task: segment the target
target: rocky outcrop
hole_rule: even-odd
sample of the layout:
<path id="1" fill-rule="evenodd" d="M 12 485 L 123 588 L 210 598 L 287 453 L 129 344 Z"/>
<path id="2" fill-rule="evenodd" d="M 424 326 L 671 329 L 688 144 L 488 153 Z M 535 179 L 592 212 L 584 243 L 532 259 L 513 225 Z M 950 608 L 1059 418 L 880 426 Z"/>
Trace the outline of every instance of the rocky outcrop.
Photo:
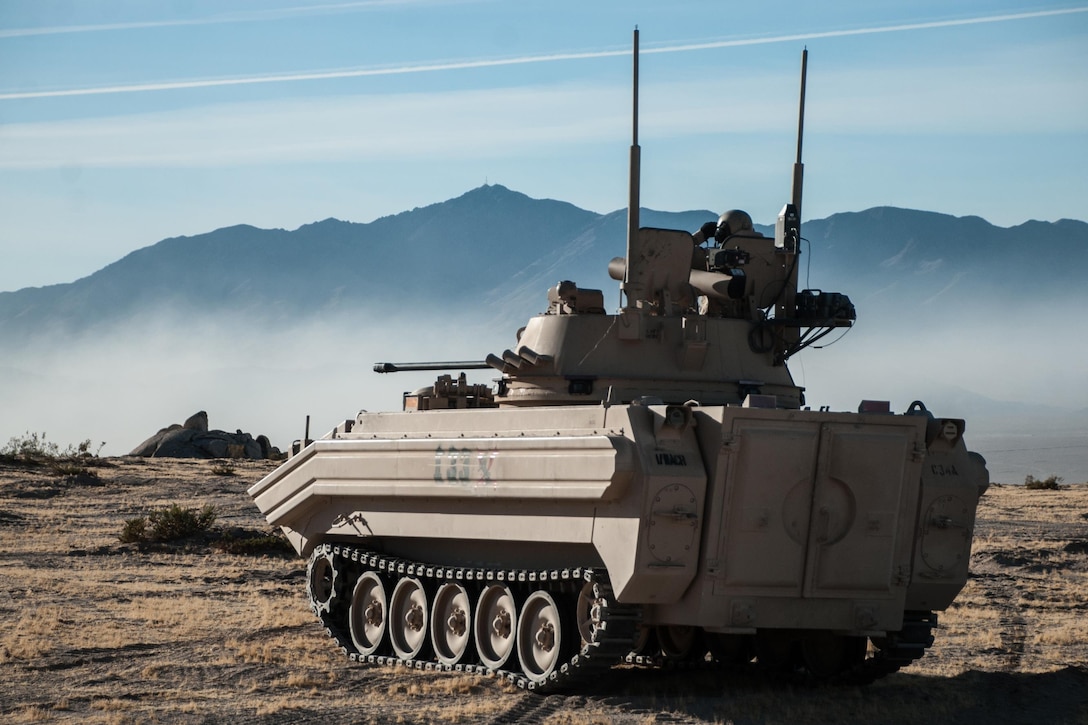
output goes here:
<path id="1" fill-rule="evenodd" d="M 253 459 L 274 459 L 282 457 L 282 453 L 263 435 L 253 436 L 240 430 L 230 433 L 220 430 L 210 430 L 207 413 L 201 410 L 187 419 L 184 424 L 174 424 L 162 429 L 131 451 L 129 455 L 143 457 L 206 458 Z"/>

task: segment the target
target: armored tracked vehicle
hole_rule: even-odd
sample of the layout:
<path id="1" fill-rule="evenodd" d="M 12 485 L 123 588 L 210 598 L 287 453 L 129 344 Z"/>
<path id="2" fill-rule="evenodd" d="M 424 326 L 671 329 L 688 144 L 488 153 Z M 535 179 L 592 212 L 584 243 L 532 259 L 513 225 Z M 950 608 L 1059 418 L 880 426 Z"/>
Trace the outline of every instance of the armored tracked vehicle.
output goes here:
<path id="1" fill-rule="evenodd" d="M 511 348 L 478 363 L 378 364 L 376 370 L 429 369 L 446 370 L 431 387 L 405 394 L 402 412 L 360 413 L 319 439 L 298 441 L 289 459 L 248 491 L 269 522 L 282 528 L 307 565 L 310 606 L 352 661 L 501 675 L 533 691 L 578 684 L 589 674 L 622 662 L 651 667 L 672 663 L 741 664 L 823 680 L 864 683 L 911 663 L 932 643 L 937 611 L 947 608 L 966 582 L 977 500 L 989 483 L 984 460 L 964 447 L 964 420 L 934 416 L 918 401 L 897 415 L 886 401 L 861 401 L 857 412 L 810 411 L 786 364 L 789 357 L 823 335 L 852 326 L 855 310 L 845 295 L 797 289 L 802 166 L 800 125 L 791 199 L 778 218 L 774 238 L 760 235 L 745 212 L 731 211 L 694 233 L 638 226 L 637 37 L 635 33 L 635 116 L 626 256 L 609 265 L 626 301 L 615 314 L 605 311 L 602 292 L 563 281 L 548 290 L 548 309 L 528 322 Z M 499 376 L 494 386 L 469 383 L 463 369 L 492 368 Z M 802 56 L 801 107 L 803 119 L 806 56 Z"/>

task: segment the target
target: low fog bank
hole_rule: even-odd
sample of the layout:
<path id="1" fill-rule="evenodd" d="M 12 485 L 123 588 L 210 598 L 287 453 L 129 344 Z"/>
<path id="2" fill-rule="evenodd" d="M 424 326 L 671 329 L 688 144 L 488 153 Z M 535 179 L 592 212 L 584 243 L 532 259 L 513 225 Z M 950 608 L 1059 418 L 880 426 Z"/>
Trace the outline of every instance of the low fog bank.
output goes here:
<path id="1" fill-rule="evenodd" d="M 203 324 L 159 319 L 132 324 L 122 331 L 60 342 L 38 340 L 33 346 L 16 351 L 2 350 L 0 373 L 0 445 L 29 431 L 43 433 L 63 447 L 90 438 L 93 451 L 103 442 L 102 455 L 124 455 L 161 428 L 183 421 L 198 410 L 207 410 L 210 428 L 267 435 L 281 450 L 303 436 L 306 416 L 311 416 L 310 436 L 318 437 L 361 410 L 399 410 L 402 392 L 432 383 L 436 373 L 376 374 L 371 367 L 377 361 L 476 360 L 511 345 L 514 331 L 491 337 L 481 324 L 468 321 L 438 324 L 420 317 L 376 320 L 346 317 L 286 328 L 261 328 L 251 318 Z M 488 382 L 494 373 L 480 369 L 471 382 Z"/>
<path id="2" fill-rule="evenodd" d="M 211 428 L 267 435 L 282 450 L 303 435 L 306 415 L 311 416 L 310 435 L 316 438 L 361 410 L 399 410 L 402 392 L 431 384 L 436 372 L 377 374 L 371 368 L 377 361 L 476 360 L 514 345 L 516 327 L 500 328 L 486 323 L 495 312 L 481 312 L 477 320 L 421 313 L 378 319 L 349 315 L 288 328 L 268 326 L 248 318 L 198 323 L 155 315 L 116 331 L 77 339 L 43 340 L 17 350 L 0 350 L 0 445 L 27 432 L 44 433 L 61 447 L 88 439 L 106 455 L 124 455 L 161 428 L 206 409 Z M 968 446 L 986 456 L 994 481 L 1019 483 L 1027 476 L 1060 475 L 1068 482 L 1088 481 L 1088 381 L 1080 362 L 1088 358 L 1088 340 L 1071 335 L 1068 324 L 1026 314 L 1024 319 L 979 322 L 927 320 L 891 325 L 867 315 L 843 339 L 821 350 L 809 350 L 791 359 L 791 369 L 813 409 L 855 410 L 861 399 L 889 400 L 894 411 L 904 412 L 913 400 L 922 400 L 935 415 L 966 418 Z M 490 370 L 469 371 L 470 382 L 489 383 L 498 375 Z"/>
<path id="3" fill-rule="evenodd" d="M 920 399 L 938 415 L 960 415 L 945 406 L 964 407 L 991 430 L 1014 430 L 1018 422 L 1006 418 L 1011 415 L 1060 413 L 1081 416 L 1088 414 L 1088 380 L 1082 363 L 1088 356 L 1088 338 L 1074 333 L 1078 326 L 1065 318 L 1025 312 L 1021 314 L 1000 313 L 951 318 L 860 314 L 856 326 L 844 335 L 834 332 L 825 339 L 823 349 L 810 349 L 790 360 L 795 381 L 808 387 L 808 401 L 811 406 L 829 405 L 837 409 L 855 409 L 860 398 L 892 400 L 894 408 L 905 409 L 913 399 Z"/>
<path id="4" fill-rule="evenodd" d="M 888 400 L 896 412 L 905 412 L 913 400 L 921 400 L 934 415 L 966 419 L 967 446 L 985 456 L 993 481 L 1020 484 L 1028 474 L 1038 478 L 1057 474 L 1068 482 L 1088 482 L 1088 376 L 1084 375 L 1083 360 L 1088 359 L 1088 338 L 1071 333 L 1077 326 L 1053 311 L 1023 310 L 1019 313 L 1004 311 L 987 316 L 892 319 L 878 315 L 863 317 L 845 337 L 824 349 L 805 351 L 790 362 L 795 381 L 805 386 L 807 403 L 814 409 L 825 404 L 834 410 L 856 410 L 861 399 Z"/>

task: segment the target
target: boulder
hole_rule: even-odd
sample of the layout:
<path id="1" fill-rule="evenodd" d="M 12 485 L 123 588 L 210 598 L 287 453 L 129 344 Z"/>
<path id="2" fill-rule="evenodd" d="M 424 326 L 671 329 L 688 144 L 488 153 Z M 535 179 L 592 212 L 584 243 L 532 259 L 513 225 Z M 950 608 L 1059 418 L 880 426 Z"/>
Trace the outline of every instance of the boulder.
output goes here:
<path id="1" fill-rule="evenodd" d="M 149 457 L 153 455 L 166 435 L 175 431 L 182 430 L 182 425 L 174 424 L 162 429 L 161 429 L 130 452 L 129 455 L 143 457 Z"/>
<path id="2" fill-rule="evenodd" d="M 237 429 L 235 433 L 209 429 L 207 412 L 201 411 L 187 418 L 183 425 L 174 424 L 162 429 L 131 451 L 129 455 L 145 457 L 205 458 L 257 459 L 282 459 L 282 454 L 263 434 L 256 437 Z"/>

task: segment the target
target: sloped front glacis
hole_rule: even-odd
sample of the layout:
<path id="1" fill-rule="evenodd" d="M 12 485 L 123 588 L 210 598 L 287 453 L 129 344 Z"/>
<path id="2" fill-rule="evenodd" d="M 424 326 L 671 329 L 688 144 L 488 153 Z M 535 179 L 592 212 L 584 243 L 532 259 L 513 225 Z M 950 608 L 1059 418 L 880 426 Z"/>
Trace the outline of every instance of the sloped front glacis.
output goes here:
<path id="1" fill-rule="evenodd" d="M 625 439 L 603 436 L 528 438 L 440 438 L 397 440 L 318 440 L 249 490 L 268 522 L 288 529 L 300 554 L 308 555 L 314 536 L 344 534 L 400 537 L 507 538 L 589 542 L 592 528 L 592 509 L 584 504 L 616 497 L 632 471 Z M 543 514 L 565 515 L 565 523 L 533 528 L 525 516 L 524 503 Z M 467 508 L 477 513 L 453 516 L 449 512 Z M 580 502 L 586 516 L 570 516 Z M 355 515 L 361 508 L 366 511 L 362 518 Z M 487 517 L 486 526 L 476 517 Z"/>

